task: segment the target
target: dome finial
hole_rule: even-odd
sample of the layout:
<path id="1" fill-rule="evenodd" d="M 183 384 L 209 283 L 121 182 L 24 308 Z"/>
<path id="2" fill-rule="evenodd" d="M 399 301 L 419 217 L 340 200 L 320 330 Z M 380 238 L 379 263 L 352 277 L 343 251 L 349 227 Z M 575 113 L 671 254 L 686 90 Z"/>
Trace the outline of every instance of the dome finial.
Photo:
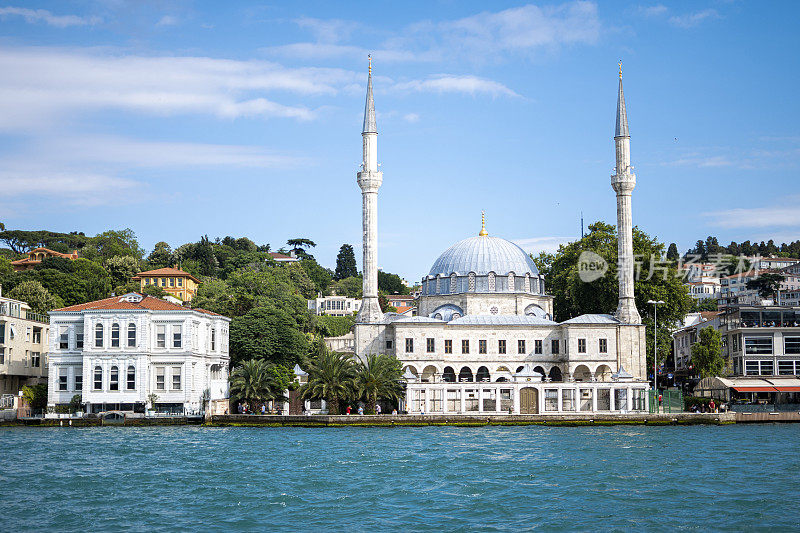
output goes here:
<path id="1" fill-rule="evenodd" d="M 485 224 L 485 213 L 486 212 L 482 211 L 482 227 L 478 235 L 481 236 L 488 236 L 488 232 L 486 231 Z"/>
<path id="2" fill-rule="evenodd" d="M 618 63 L 619 71 L 619 79 L 622 79 L 622 63 L 621 59 Z"/>

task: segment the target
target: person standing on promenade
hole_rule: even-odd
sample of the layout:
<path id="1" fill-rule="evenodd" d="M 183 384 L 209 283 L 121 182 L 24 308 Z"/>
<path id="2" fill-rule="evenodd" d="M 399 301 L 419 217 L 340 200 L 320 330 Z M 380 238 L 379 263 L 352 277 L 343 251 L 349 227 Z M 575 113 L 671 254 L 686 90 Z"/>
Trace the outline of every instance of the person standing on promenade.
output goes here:
<path id="1" fill-rule="evenodd" d="M 713 397 L 709 403 L 709 409 L 712 413 L 716 412 L 716 405 L 713 399 Z"/>
<path id="2" fill-rule="evenodd" d="M 358 415 L 362 415 L 364 414 L 364 410 L 362 405 L 359 405 L 358 410 Z"/>
<path id="3" fill-rule="evenodd" d="M 351 413 L 351 407 L 349 404 L 346 409 L 346 415 L 350 415 Z"/>
<path id="4" fill-rule="evenodd" d="M 381 406 L 378 404 L 376 404 L 375 409 L 375 411 L 377 415 L 381 415 Z"/>

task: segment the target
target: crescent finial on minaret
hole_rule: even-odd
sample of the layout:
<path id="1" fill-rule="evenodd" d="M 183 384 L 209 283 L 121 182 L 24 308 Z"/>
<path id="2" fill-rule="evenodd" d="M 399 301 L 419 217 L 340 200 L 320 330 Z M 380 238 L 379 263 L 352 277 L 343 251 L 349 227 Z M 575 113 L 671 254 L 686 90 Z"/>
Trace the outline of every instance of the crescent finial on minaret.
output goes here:
<path id="1" fill-rule="evenodd" d="M 622 63 L 621 59 L 618 63 L 619 70 L 618 75 L 619 75 L 619 79 L 622 79 Z"/>
<path id="2" fill-rule="evenodd" d="M 371 73 L 371 54 L 368 54 L 368 62 L 369 64 L 368 69 L 370 75 Z"/>

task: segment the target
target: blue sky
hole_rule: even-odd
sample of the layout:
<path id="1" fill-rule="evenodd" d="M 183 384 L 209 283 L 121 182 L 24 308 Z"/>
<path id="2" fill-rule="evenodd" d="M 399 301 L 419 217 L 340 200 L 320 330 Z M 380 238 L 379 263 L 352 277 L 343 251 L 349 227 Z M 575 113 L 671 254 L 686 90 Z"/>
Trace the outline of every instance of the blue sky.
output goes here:
<path id="1" fill-rule="evenodd" d="M 360 263 L 360 193 L 354 177 L 360 160 L 367 52 L 373 53 L 379 145 L 384 181 L 379 198 L 379 266 L 417 281 L 445 248 L 480 229 L 480 211 L 485 210 L 490 234 L 513 240 L 529 251 L 549 250 L 580 235 L 580 211 L 587 221 L 615 221 L 615 202 L 609 179 L 614 165 L 613 136 L 618 60 L 622 60 L 637 185 L 633 200 L 635 225 L 682 250 L 711 233 L 723 242 L 775 238 L 777 242 L 800 239 L 800 137 L 797 93 L 800 3 L 684 2 L 352 2 L 126 2 L 110 0 L 0 3 L 0 219 L 10 228 L 80 231 L 92 235 L 109 228 L 132 227 L 147 250 L 162 239 L 174 246 L 208 236 L 246 236 L 277 249 L 289 238 L 301 236 L 316 240 L 318 260 L 332 268 L 341 243 L 354 243 Z"/>

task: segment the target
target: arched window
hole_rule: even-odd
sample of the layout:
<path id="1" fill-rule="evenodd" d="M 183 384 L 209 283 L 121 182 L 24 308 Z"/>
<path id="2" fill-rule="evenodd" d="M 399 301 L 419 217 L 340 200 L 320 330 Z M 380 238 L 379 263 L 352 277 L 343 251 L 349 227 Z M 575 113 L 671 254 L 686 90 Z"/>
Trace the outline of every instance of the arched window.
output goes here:
<path id="1" fill-rule="evenodd" d="M 476 275 L 473 271 L 468 274 L 468 289 L 470 292 L 474 292 L 476 288 Z"/>
<path id="2" fill-rule="evenodd" d="M 114 391 L 119 390 L 119 370 L 117 366 L 112 366 L 110 372 L 109 390 Z"/>
<path id="3" fill-rule="evenodd" d="M 120 327 L 118 323 L 113 323 L 111 330 L 111 348 L 120 348 Z"/>
<path id="4" fill-rule="evenodd" d="M 136 371 L 134 365 L 129 365 L 127 369 L 127 380 L 126 386 L 127 390 L 135 390 Z"/>
<path id="5" fill-rule="evenodd" d="M 99 365 L 94 368 L 94 382 L 93 386 L 94 390 L 102 390 L 102 369 Z"/>
<path id="6" fill-rule="evenodd" d="M 98 323 L 95 328 L 95 347 L 99 348 L 103 347 L 104 336 L 103 325 L 100 323 Z"/>
<path id="7" fill-rule="evenodd" d="M 128 324 L 127 337 L 127 347 L 136 347 L 136 324 L 132 322 Z"/>

